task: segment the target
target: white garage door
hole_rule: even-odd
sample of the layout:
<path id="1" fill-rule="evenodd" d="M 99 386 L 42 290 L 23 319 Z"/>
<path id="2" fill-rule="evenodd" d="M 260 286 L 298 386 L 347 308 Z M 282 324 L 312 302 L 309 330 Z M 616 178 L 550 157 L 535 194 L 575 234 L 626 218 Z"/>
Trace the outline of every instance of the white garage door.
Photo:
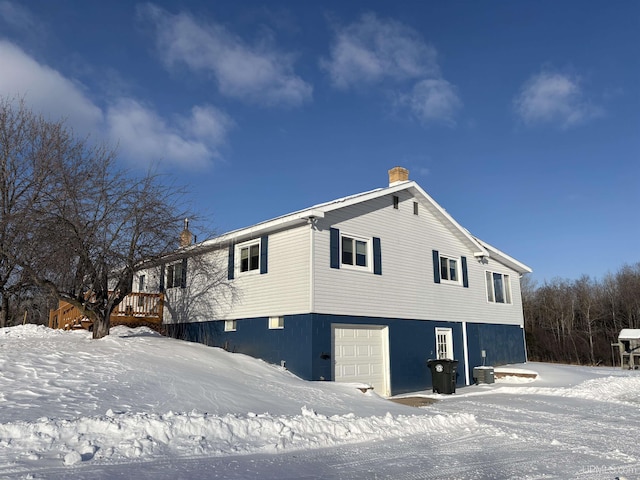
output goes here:
<path id="1" fill-rule="evenodd" d="M 365 383 L 371 385 L 376 393 L 383 396 L 389 396 L 388 327 L 365 325 L 332 325 L 334 372 L 334 379 L 338 382 Z"/>

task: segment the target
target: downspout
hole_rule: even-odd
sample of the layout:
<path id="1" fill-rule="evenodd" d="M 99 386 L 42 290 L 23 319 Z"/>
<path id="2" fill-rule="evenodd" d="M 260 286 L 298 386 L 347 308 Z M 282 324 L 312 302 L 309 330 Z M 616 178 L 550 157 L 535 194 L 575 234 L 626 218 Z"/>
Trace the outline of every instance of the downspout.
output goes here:
<path id="1" fill-rule="evenodd" d="M 470 385 L 469 364 L 468 342 L 467 335 L 467 322 L 463 320 L 462 324 L 463 342 L 463 350 L 465 369 L 465 385 Z"/>

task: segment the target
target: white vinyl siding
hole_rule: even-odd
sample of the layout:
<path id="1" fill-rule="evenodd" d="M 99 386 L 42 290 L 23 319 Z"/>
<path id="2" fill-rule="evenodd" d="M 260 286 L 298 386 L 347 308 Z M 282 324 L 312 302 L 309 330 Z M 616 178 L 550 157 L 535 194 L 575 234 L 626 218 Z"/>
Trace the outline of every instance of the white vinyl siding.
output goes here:
<path id="1" fill-rule="evenodd" d="M 490 258 L 478 259 L 473 256 L 478 247 L 471 244 L 460 232 L 442 219 L 441 215 L 426 203 L 420 203 L 420 215 L 414 215 L 411 208 L 395 210 L 389 197 L 381 197 L 328 213 L 318 222 L 318 228 L 315 232 L 314 289 L 314 313 L 396 318 L 523 325 L 523 320 L 518 273 Z M 359 275 L 355 270 L 344 268 L 330 268 L 330 226 L 345 234 L 359 235 L 364 238 L 379 237 L 381 242 L 383 270 L 382 275 Z M 457 282 L 462 282 L 461 257 L 467 257 L 467 272 L 469 288 L 445 288 L 434 282 L 433 250 L 457 260 Z M 511 303 L 518 308 L 496 309 L 487 301 L 484 272 L 488 269 L 511 276 Z M 408 192 L 399 192 L 401 206 L 409 197 Z"/>
<path id="2" fill-rule="evenodd" d="M 223 312 L 224 318 L 250 318 L 309 313 L 310 308 L 309 303 L 310 297 L 309 290 L 310 280 L 309 265 L 311 227 L 304 224 L 298 227 L 283 231 L 269 234 L 268 241 L 268 274 L 239 274 L 231 281 L 237 294 L 234 303 Z M 223 265 L 227 265 L 227 250 L 219 254 L 225 258 Z M 236 254 L 236 262 L 241 261 Z"/>

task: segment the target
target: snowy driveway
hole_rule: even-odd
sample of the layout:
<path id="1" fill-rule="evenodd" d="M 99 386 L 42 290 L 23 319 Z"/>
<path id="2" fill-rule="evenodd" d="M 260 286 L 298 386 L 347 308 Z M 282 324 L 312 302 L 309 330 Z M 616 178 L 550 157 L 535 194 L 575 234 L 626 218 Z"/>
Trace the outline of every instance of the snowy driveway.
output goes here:
<path id="1" fill-rule="evenodd" d="M 402 406 L 348 386 L 327 382 L 303 382 L 284 370 L 244 356 L 156 336 L 148 332 L 114 329 L 110 338 L 92 342 L 83 332 L 65 333 L 29 326 L 0 330 L 0 478 L 59 479 L 105 479 L 118 478 L 159 479 L 447 479 L 640 478 L 640 448 L 636 439 L 640 428 L 640 371 L 534 364 L 525 366 L 541 374 L 534 382 L 508 378 L 495 384 L 460 388 L 456 394 L 437 396 L 438 402 L 419 409 Z"/>

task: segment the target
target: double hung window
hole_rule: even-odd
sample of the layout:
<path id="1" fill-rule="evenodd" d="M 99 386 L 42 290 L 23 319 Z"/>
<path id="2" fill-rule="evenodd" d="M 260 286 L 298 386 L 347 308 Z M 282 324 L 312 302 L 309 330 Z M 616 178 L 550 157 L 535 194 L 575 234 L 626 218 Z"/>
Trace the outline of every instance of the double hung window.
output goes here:
<path id="1" fill-rule="evenodd" d="M 487 300 L 492 303 L 496 303 L 511 304 L 512 302 L 510 281 L 510 277 L 508 274 L 496 273 L 498 272 L 485 271 L 486 278 Z"/>
<path id="2" fill-rule="evenodd" d="M 240 272 L 248 272 L 260 269 L 260 244 L 261 243 L 257 242 L 252 244 L 240 247 Z"/>
<path id="3" fill-rule="evenodd" d="M 369 248 L 367 240 L 346 236 L 343 235 L 341 239 L 341 256 L 343 265 L 349 265 L 357 267 L 369 268 L 368 252 Z"/>
<path id="4" fill-rule="evenodd" d="M 457 258 L 453 258 L 440 255 L 440 275 L 441 281 L 459 283 L 459 262 Z"/>
<path id="5" fill-rule="evenodd" d="M 181 262 L 172 264 L 166 266 L 166 278 L 165 287 L 168 288 L 183 287 L 183 278 L 186 273 L 187 272 L 183 273 L 184 262 Z"/>

